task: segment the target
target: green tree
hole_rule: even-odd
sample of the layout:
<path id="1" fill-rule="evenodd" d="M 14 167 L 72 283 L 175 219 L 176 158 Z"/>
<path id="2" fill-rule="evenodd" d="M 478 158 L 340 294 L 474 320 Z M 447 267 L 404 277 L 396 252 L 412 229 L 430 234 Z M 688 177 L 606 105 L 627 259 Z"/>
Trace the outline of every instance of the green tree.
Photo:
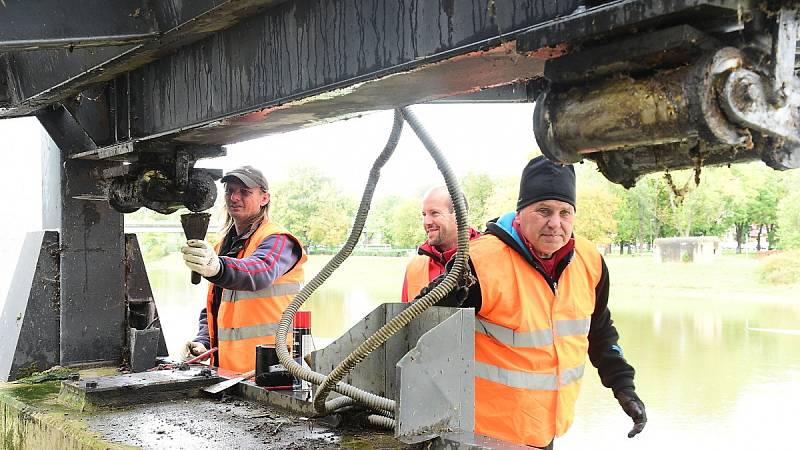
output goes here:
<path id="1" fill-rule="evenodd" d="M 596 170 L 596 166 L 592 163 L 587 163 L 576 167 L 577 188 L 575 232 L 597 244 L 609 244 L 618 227 L 613 212 L 617 210 L 619 201 L 613 190 L 612 185 Z"/>
<path id="2" fill-rule="evenodd" d="M 374 201 L 370 209 L 365 229 L 367 239 L 371 241 L 375 240 L 375 236 L 379 234 L 381 237 L 381 243 L 385 243 L 394 246 L 394 241 L 393 214 L 396 207 L 404 202 L 406 198 L 396 195 L 392 195 L 387 197 L 383 197 Z"/>
<path id="3" fill-rule="evenodd" d="M 388 235 L 390 239 L 390 243 L 393 247 L 408 248 L 412 248 L 417 246 L 424 241 L 426 237 L 422 225 L 420 202 L 417 198 L 404 200 L 391 209 L 388 215 Z"/>
<path id="4" fill-rule="evenodd" d="M 779 201 L 777 209 L 777 235 L 780 248 L 789 249 L 795 249 L 800 248 L 800 174 L 795 173 L 787 181 L 788 189 L 788 193 L 784 198 Z"/>
<path id="5" fill-rule="evenodd" d="M 306 164 L 290 168 L 289 181 L 278 184 L 270 189 L 272 194 L 270 214 L 274 220 L 284 226 L 297 236 L 304 245 L 335 245 L 344 242 L 351 225 L 356 206 L 353 199 L 345 195 L 337 188 L 332 179 L 325 175 L 318 167 Z"/>
<path id="6" fill-rule="evenodd" d="M 664 236 L 664 233 L 674 233 L 674 229 L 671 211 L 670 196 L 671 192 L 662 175 L 648 175 L 640 179 L 635 186 L 627 190 L 618 187 L 616 191 L 620 199 L 620 205 L 614 216 L 617 222 L 618 243 L 635 242 L 639 244 L 646 244 L 651 247 L 654 239 Z"/>
<path id="7" fill-rule="evenodd" d="M 780 199 L 787 195 L 787 190 L 786 184 L 788 180 L 784 174 L 765 167 L 761 165 L 758 175 L 757 182 L 755 188 L 756 192 L 756 196 L 754 200 L 751 204 L 751 214 L 753 220 L 758 226 L 757 250 L 761 250 L 761 241 L 762 233 L 766 233 L 769 249 L 773 249 L 777 243 L 776 231 L 779 217 L 778 214 L 778 206 Z"/>
<path id="8" fill-rule="evenodd" d="M 638 192 L 632 189 L 625 190 L 621 187 L 617 190 L 618 206 L 613 213 L 613 218 L 616 223 L 616 234 L 613 238 L 620 247 L 621 254 L 625 245 L 634 245 L 640 242 L 639 236 L 642 223 L 642 210 L 643 206 L 638 196 Z"/>
<path id="9" fill-rule="evenodd" d="M 737 175 L 729 173 L 726 168 L 704 168 L 700 175 L 700 183 L 695 185 L 696 175 L 693 170 L 684 170 L 672 172 L 664 176 L 668 190 L 668 197 L 671 213 L 670 223 L 672 228 L 671 233 L 664 233 L 665 236 L 722 236 L 733 223 L 741 222 L 746 219 L 748 213 L 745 205 L 747 192 L 745 186 Z"/>
<path id="10" fill-rule="evenodd" d="M 494 182 L 489 175 L 482 173 L 474 173 L 470 172 L 460 180 L 462 190 L 467 198 L 469 205 L 469 225 L 478 230 L 482 229 L 485 225 L 486 221 L 494 217 L 490 215 L 491 207 L 490 203 L 495 192 Z"/>
<path id="11" fill-rule="evenodd" d="M 510 211 L 514 211 L 516 208 L 519 186 L 519 178 L 515 177 L 506 177 L 498 180 L 494 185 L 493 193 L 487 204 L 486 217 L 487 221 L 495 218 Z M 480 232 L 485 229 L 485 221 L 477 228 Z"/>

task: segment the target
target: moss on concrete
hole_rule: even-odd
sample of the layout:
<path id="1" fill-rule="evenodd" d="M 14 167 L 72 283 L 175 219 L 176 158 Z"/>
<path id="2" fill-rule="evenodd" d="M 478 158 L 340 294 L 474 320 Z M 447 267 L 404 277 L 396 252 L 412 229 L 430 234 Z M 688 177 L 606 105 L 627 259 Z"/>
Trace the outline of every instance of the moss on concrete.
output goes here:
<path id="1" fill-rule="evenodd" d="M 17 377 L 19 378 L 28 377 L 32 375 L 38 371 L 38 368 L 36 362 L 32 362 L 27 366 L 23 366 L 17 370 Z"/>
<path id="2" fill-rule="evenodd" d="M 35 372 L 23 378 L 18 379 L 15 383 L 28 384 L 32 384 L 41 383 L 46 381 L 61 380 L 68 379 L 73 376 L 75 377 L 79 376 L 79 372 L 75 369 L 65 368 L 58 366 L 52 368 L 42 372 Z"/>
<path id="3" fill-rule="evenodd" d="M 25 404 L 33 404 L 48 397 L 58 393 L 60 388 L 60 381 L 51 381 L 37 384 L 23 384 L 15 385 L 11 388 L 7 389 L 3 389 L 3 392 Z"/>
<path id="4" fill-rule="evenodd" d="M 61 381 L 54 380 L 34 384 L 16 383 L 0 383 L 0 442 L 5 450 L 56 449 L 82 450 L 87 449 L 129 449 L 134 447 L 116 445 L 100 439 L 97 435 L 88 431 L 84 421 L 89 415 L 66 408 L 57 402 Z"/>
<path id="5" fill-rule="evenodd" d="M 354 450 L 371 450 L 375 449 L 392 450 L 397 449 L 397 450 L 413 448 L 399 441 L 391 434 L 371 433 L 368 435 L 360 435 L 357 433 L 343 435 L 340 439 L 340 445 L 344 448 Z"/>

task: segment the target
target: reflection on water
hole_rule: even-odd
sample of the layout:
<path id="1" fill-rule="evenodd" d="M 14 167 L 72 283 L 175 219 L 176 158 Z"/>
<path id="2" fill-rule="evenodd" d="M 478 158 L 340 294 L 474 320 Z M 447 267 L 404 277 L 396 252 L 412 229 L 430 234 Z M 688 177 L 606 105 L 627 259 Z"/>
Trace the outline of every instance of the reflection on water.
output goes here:
<path id="1" fill-rule="evenodd" d="M 649 422 L 643 434 L 631 440 L 625 436 L 631 425 L 608 389 L 601 386 L 593 368 L 587 371 L 573 428 L 556 442 L 559 449 L 603 449 L 636 448 L 640 449 L 703 448 L 714 449 L 764 448 L 799 449 L 794 428 L 800 406 L 800 335 L 747 330 L 752 328 L 787 330 L 800 330 L 800 303 L 790 294 L 764 290 L 747 291 L 737 287 L 736 297 L 715 298 L 715 291 L 698 286 L 687 286 L 665 294 L 654 288 L 641 285 L 643 277 L 634 281 L 620 279 L 612 285 L 612 310 L 626 356 L 637 369 L 637 390 L 647 406 Z M 317 338 L 335 338 L 383 301 L 398 301 L 404 266 L 404 258 L 353 257 L 303 307 L 312 311 L 312 331 Z M 147 265 L 170 350 L 174 352 L 181 343 L 195 335 L 197 315 L 205 302 L 205 285 L 191 286 L 188 274 L 178 258 L 170 257 Z M 312 257 L 308 265 L 307 276 L 315 274 L 329 258 Z M 614 259 L 609 259 L 612 278 L 619 272 Z"/>

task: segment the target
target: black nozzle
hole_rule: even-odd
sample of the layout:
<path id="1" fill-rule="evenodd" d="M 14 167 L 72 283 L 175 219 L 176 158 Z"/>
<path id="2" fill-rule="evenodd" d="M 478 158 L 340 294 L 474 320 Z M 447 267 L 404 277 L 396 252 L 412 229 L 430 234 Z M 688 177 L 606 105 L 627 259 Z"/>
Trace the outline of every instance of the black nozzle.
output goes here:
<path id="1" fill-rule="evenodd" d="M 181 215 L 181 223 L 187 240 L 195 239 L 197 240 L 201 240 L 205 239 L 210 219 L 211 214 L 207 213 L 189 213 Z M 192 284 L 199 284 L 201 280 L 200 274 L 192 271 L 191 278 Z"/>

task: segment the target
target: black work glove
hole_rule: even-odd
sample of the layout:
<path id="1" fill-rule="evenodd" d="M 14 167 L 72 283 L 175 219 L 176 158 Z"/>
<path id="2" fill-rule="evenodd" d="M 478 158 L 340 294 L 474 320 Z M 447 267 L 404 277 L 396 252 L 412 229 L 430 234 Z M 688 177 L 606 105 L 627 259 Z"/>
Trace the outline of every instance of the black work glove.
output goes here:
<path id="1" fill-rule="evenodd" d="M 414 300 L 418 300 L 427 294 L 440 284 L 445 278 L 446 274 L 441 274 L 433 280 L 426 286 L 422 288 L 418 294 L 414 298 Z"/>
<path id="2" fill-rule="evenodd" d="M 435 305 L 439 306 L 460 307 L 463 303 L 467 296 L 468 292 L 468 288 L 459 286 L 448 294 Z M 430 282 L 427 286 L 422 288 L 419 294 L 414 297 L 414 301 L 418 300 L 427 294 L 442 283 L 447 273 L 440 275 Z"/>
<path id="3" fill-rule="evenodd" d="M 628 437 L 632 438 L 643 430 L 647 421 L 645 406 L 636 393 L 633 388 L 623 388 L 616 392 L 615 396 L 624 411 L 633 421 L 634 425 L 630 432 L 628 432 Z"/>

